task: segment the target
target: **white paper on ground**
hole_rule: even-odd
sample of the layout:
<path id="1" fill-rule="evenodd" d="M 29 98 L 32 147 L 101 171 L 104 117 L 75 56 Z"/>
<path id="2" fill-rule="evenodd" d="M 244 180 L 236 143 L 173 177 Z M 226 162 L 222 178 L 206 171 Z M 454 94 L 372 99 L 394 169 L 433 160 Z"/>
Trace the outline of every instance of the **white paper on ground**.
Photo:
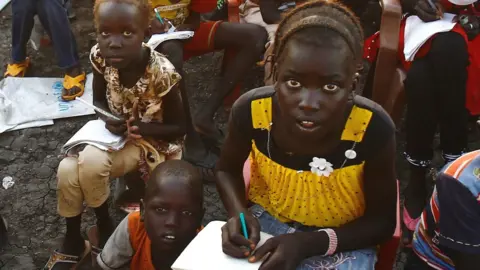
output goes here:
<path id="1" fill-rule="evenodd" d="M 32 127 L 46 125 L 50 124 L 53 119 L 73 117 L 94 114 L 93 110 L 78 101 L 74 101 L 66 102 L 61 99 L 61 94 L 63 86 L 63 78 L 18 78 L 8 77 L 0 82 L 0 99 L 4 98 L 8 99 L 8 102 L 0 102 L 0 112 L 7 109 L 1 106 L 10 102 L 9 111 L 5 113 L 5 117 L 0 117 L 0 133 L 10 130 L 19 129 L 18 125 L 26 125 L 26 127 Z M 82 98 L 88 102 L 93 102 L 92 85 L 92 80 L 93 76 L 88 74 L 84 93 Z"/>
<path id="2" fill-rule="evenodd" d="M 4 9 L 11 1 L 12 0 L 0 0 L 0 11 Z"/>
<path id="3" fill-rule="evenodd" d="M 404 49 L 404 53 L 406 61 L 413 61 L 415 56 L 418 51 L 429 38 L 438 33 L 443 32 L 447 32 L 453 29 L 456 23 L 452 22 L 455 16 L 456 15 L 448 13 L 444 13 L 443 19 L 431 22 L 424 22 L 417 16 L 409 16 L 406 21 L 404 38 L 405 42 Z"/>
<path id="4" fill-rule="evenodd" d="M 250 263 L 245 259 L 239 259 L 231 257 L 223 253 L 222 249 L 221 228 L 226 222 L 221 221 L 212 221 L 197 235 L 177 259 L 172 266 L 172 270 L 244 270 L 258 270 L 262 262 Z M 273 236 L 265 233 L 261 233 L 261 240 L 258 246 L 261 246 L 267 240 Z"/>
<path id="5" fill-rule="evenodd" d="M 167 41 L 168 40 L 183 40 L 191 38 L 195 35 L 193 31 L 179 31 L 177 32 L 168 33 L 160 34 L 156 34 L 151 37 L 147 43 L 150 47 L 154 49 L 163 42 Z"/>

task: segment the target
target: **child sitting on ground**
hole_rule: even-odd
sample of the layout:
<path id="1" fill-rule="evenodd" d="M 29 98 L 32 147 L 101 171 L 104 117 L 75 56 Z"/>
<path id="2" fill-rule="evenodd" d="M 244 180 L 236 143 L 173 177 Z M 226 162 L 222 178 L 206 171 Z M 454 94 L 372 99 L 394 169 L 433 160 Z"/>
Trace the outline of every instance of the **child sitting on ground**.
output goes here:
<path id="1" fill-rule="evenodd" d="M 97 257 L 98 269 L 118 269 L 129 264 L 131 269 L 151 270 L 156 269 L 170 269 L 172 264 L 195 236 L 200 227 L 203 216 L 203 194 L 202 179 L 196 168 L 184 161 L 178 160 L 171 160 L 160 164 L 152 173 L 145 190 L 146 195 L 142 204 L 142 210 L 128 215 L 119 225 L 106 244 L 101 254 Z"/>
<path id="2" fill-rule="evenodd" d="M 63 159 L 58 168 L 58 213 L 66 218 L 67 232 L 61 249 L 54 252 L 45 269 L 69 269 L 80 261 L 89 251 L 89 243 L 84 241 L 80 233 L 81 215 L 84 209 L 83 203 L 94 209 L 97 219 L 99 245 L 92 250 L 93 255 L 100 252 L 100 248 L 104 245 L 115 228 L 109 216 L 107 199 L 110 192 L 110 179 L 122 176 L 131 171 L 140 170 L 144 179 L 148 179 L 149 172 L 157 165 L 165 160 L 181 158 L 183 137 L 185 133 L 185 119 L 181 97 L 176 85 L 181 78 L 172 65 L 164 56 L 151 49 L 143 43 L 151 18 L 151 8 L 147 0 L 97 0 L 94 9 L 98 44 L 92 48 L 90 59 L 92 63 L 94 76 L 93 81 L 94 104 L 124 120 L 116 120 L 104 116 L 100 116 L 106 123 L 106 128 L 114 134 L 128 136 L 129 140 L 121 150 L 108 153 L 88 144 L 78 156 L 70 156 Z"/>
<path id="3" fill-rule="evenodd" d="M 214 10 L 217 4 L 217 0 L 183 0 L 179 1 L 153 0 L 152 5 L 159 13 L 163 19 L 152 18 L 152 34 L 163 33 L 171 22 L 178 31 L 190 30 L 195 32 L 193 38 L 186 41 L 172 40 L 162 43 L 156 50 L 165 54 L 179 72 L 183 75 L 183 61 L 192 57 L 219 50 L 234 48 L 236 52 L 235 58 L 230 61 L 221 79 L 205 105 L 196 113 L 192 123 L 189 111 L 188 99 L 183 81 L 180 86 L 186 114 L 188 118 L 187 129 L 187 136 L 185 144 L 186 151 L 185 156 L 187 160 L 199 166 L 209 169 L 213 169 L 216 159 L 206 152 L 195 130 L 201 135 L 206 143 L 213 148 L 220 148 L 223 137 L 222 132 L 216 128 L 213 117 L 225 98 L 245 76 L 248 72 L 261 57 L 267 37 L 265 30 L 257 25 L 245 24 L 237 24 L 219 21 L 200 22 L 200 13 L 205 13 Z"/>

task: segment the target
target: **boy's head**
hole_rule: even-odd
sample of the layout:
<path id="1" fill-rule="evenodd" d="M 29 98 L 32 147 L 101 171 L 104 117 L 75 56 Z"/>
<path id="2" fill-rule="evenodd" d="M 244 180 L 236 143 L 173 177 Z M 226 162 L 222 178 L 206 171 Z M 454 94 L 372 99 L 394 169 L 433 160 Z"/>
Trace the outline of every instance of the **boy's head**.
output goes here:
<path id="1" fill-rule="evenodd" d="M 149 26 L 152 16 L 152 9 L 149 0 L 96 0 L 94 8 L 94 16 L 97 32 L 97 39 L 102 56 L 105 57 L 107 64 L 119 69 L 125 68 L 133 61 L 141 59 L 142 48 L 142 44 L 148 31 Z"/>
<path id="2" fill-rule="evenodd" d="M 197 169 L 187 162 L 179 160 L 168 160 L 158 165 L 151 174 L 150 178 L 147 182 L 145 196 L 143 203 L 144 211 L 144 221 L 146 230 L 149 237 L 152 242 L 152 247 L 161 251 L 166 251 L 181 252 L 195 236 L 200 227 L 204 212 L 203 207 L 203 191 L 202 178 Z"/>

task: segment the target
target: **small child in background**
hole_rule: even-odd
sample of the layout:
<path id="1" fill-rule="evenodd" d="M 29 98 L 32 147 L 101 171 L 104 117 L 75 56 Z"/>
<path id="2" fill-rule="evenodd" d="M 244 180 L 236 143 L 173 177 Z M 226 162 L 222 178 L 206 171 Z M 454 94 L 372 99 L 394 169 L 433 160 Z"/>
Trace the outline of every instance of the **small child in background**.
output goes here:
<path id="1" fill-rule="evenodd" d="M 171 265 L 196 235 L 200 227 L 204 212 L 203 207 L 203 194 L 202 179 L 196 168 L 184 161 L 178 160 L 170 160 L 159 165 L 152 173 L 145 190 L 146 195 L 143 202 L 141 211 L 129 214 L 119 225 L 108 241 L 103 250 L 97 258 L 97 269 L 113 270 L 130 264 L 130 269 L 137 270 L 171 269 Z"/>
<path id="2" fill-rule="evenodd" d="M 267 38 L 266 31 L 260 26 L 249 24 L 240 24 L 218 21 L 201 21 L 200 14 L 212 11 L 217 8 L 217 0 L 153 0 L 152 5 L 160 15 L 161 19 L 154 17 L 151 23 L 153 35 L 167 32 L 171 22 L 177 31 L 194 31 L 194 36 L 188 40 L 169 40 L 159 45 L 156 50 L 166 55 L 178 71 L 183 75 L 183 62 L 194 56 L 198 56 L 218 50 L 234 49 L 236 53 L 225 69 L 223 76 L 216 85 L 212 94 L 204 105 L 194 115 L 193 121 L 191 118 L 187 95 L 184 82 L 180 82 L 180 87 L 184 104 L 184 109 L 187 116 L 187 136 L 185 144 L 185 159 L 201 167 L 212 170 L 217 159 L 206 151 L 199 136 L 200 135 L 208 148 L 217 150 L 221 147 L 223 139 L 223 133 L 215 126 L 214 115 L 221 106 L 225 97 L 229 95 L 240 81 L 244 79 L 247 73 L 262 56 Z"/>
<path id="3" fill-rule="evenodd" d="M 99 115 L 106 123 L 106 128 L 114 134 L 128 136 L 128 141 L 122 149 L 111 152 L 103 151 L 89 144 L 76 156 L 69 155 L 59 163 L 57 195 L 59 215 L 66 218 L 67 231 L 62 247 L 54 252 L 45 269 L 70 269 L 89 253 L 90 244 L 84 240 L 80 232 L 82 213 L 84 209 L 83 203 L 94 209 L 97 220 L 97 226 L 90 229 L 88 235 L 95 235 L 98 240 L 95 247 L 91 247 L 93 256 L 97 255 L 115 229 L 109 214 L 107 200 L 110 193 L 110 180 L 137 170 L 141 172 L 142 178 L 147 179 L 150 172 L 160 163 L 170 159 L 180 159 L 182 154 L 183 138 L 185 134 L 185 117 L 181 98 L 177 85 L 181 78 L 167 58 L 147 46 L 143 42 L 148 31 L 151 18 L 151 7 L 148 0 L 96 0 L 94 10 L 98 44 L 92 48 L 90 58 L 93 68 L 93 99 L 95 105 L 115 115 L 119 120 Z"/>

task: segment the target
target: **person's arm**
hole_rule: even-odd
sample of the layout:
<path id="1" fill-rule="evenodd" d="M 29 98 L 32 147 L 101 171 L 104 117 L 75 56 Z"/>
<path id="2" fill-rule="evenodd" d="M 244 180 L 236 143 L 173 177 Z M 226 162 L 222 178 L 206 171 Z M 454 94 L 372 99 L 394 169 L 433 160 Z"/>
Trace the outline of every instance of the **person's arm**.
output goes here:
<path id="1" fill-rule="evenodd" d="M 394 232 L 396 224 L 396 214 L 397 192 L 395 169 L 395 153 L 396 149 L 394 132 L 386 144 L 372 159 L 365 162 L 364 175 L 364 190 L 366 210 L 363 216 L 349 223 L 334 229 L 338 238 L 338 243 L 337 252 L 361 249 L 377 245 L 390 239 Z M 324 237 L 318 233 L 310 233 L 312 238 L 310 242 L 315 247 L 314 243 L 320 243 Z M 319 248 L 311 253 L 318 255 L 326 252 L 325 248 L 318 244 Z"/>
<path id="2" fill-rule="evenodd" d="M 251 150 L 251 139 L 246 136 L 247 131 L 241 129 L 237 123 L 241 121 L 236 118 L 244 115 L 236 115 L 238 110 L 249 102 L 247 95 L 243 95 L 236 103 L 233 107 L 228 126 L 228 131 L 216 169 L 216 174 L 217 178 L 216 185 L 223 203 L 228 213 L 229 217 L 238 216 L 239 213 L 246 212 L 247 201 L 246 200 L 245 185 L 243 177 L 243 170 L 244 164 L 248 157 Z"/>
<path id="3" fill-rule="evenodd" d="M 128 214 L 121 222 L 117 227 L 114 232 L 110 237 L 104 247 L 101 253 L 97 256 L 95 270 L 109 270 L 118 269 L 128 264 L 133 256 L 134 252 L 130 242 L 130 239 L 128 227 Z"/>
<path id="4" fill-rule="evenodd" d="M 229 130 L 222 149 L 221 155 L 216 168 L 216 185 L 223 203 L 228 213 L 229 219 L 226 224 L 222 228 L 222 250 L 228 255 L 239 258 L 246 258 L 251 253 L 242 247 L 249 246 L 252 251 L 260 239 L 260 225 L 257 219 L 247 211 L 247 205 L 245 184 L 243 176 L 243 168 L 251 150 L 251 144 L 252 134 L 250 112 L 250 95 L 254 90 L 241 96 L 233 105 L 229 122 Z M 250 238 L 246 240 L 242 234 L 241 225 L 239 218 L 239 213 L 244 213 L 248 232 Z"/>
<path id="5" fill-rule="evenodd" d="M 275 0 L 260 0 L 259 4 L 262 17 L 264 22 L 268 24 L 278 24 L 282 19 L 282 14 L 280 10 L 278 10 L 278 5 Z"/>
<path id="6" fill-rule="evenodd" d="M 141 136 L 146 136 L 160 139 L 161 140 L 172 140 L 184 136 L 186 132 L 186 117 L 183 108 L 182 100 L 180 94 L 179 86 L 174 86 L 163 98 L 162 102 L 163 110 L 163 123 L 157 123 L 153 122 L 147 123 L 141 122 L 138 118 L 133 122 L 133 126 L 137 126 Z"/>

